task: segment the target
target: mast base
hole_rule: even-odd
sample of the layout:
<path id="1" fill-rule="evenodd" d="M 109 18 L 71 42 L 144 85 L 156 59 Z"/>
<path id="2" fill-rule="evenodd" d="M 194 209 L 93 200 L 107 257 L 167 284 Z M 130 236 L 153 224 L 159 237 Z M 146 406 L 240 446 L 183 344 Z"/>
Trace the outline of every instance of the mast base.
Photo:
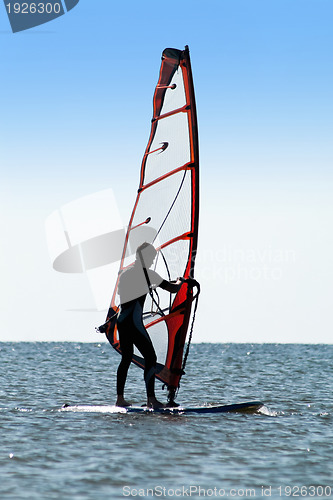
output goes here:
<path id="1" fill-rule="evenodd" d="M 180 406 L 179 405 L 179 404 L 175 402 L 176 394 L 176 388 L 172 386 L 168 386 L 168 402 L 166 406 L 169 408 L 176 407 Z"/>

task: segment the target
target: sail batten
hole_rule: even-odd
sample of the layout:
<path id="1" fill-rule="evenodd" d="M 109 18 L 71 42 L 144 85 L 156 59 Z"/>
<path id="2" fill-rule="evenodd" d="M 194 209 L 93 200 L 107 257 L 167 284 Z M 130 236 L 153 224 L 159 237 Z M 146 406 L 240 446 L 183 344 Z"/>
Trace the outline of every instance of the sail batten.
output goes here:
<path id="1" fill-rule="evenodd" d="M 158 116 L 152 118 L 152 122 L 164 119 L 176 114 L 181 113 L 185 113 L 190 108 L 186 105 L 184 105 L 184 106 L 178 109 L 176 109 L 172 111 L 170 111 L 162 115 Z"/>
<path id="2" fill-rule="evenodd" d="M 139 188 L 129 223 L 120 265 L 120 272 L 132 264 L 136 247 L 146 241 L 153 244 L 161 256 L 157 258 L 156 270 L 164 279 L 193 278 L 198 236 L 199 196 L 199 160 L 196 110 L 189 51 L 187 45 L 184 51 L 166 48 L 163 52 L 159 78 L 153 95 L 153 115 L 148 143 L 142 159 Z M 185 281 L 176 295 L 159 289 L 159 312 L 149 313 L 150 304 L 145 305 L 143 319 L 156 351 L 158 364 L 156 376 L 174 392 L 179 386 L 179 382 L 183 373 L 183 354 L 191 313 L 193 298 L 192 288 Z M 115 349 L 120 352 L 116 323 L 118 278 L 113 295 L 107 319 L 106 336 Z M 143 368 L 144 362 L 139 352 L 134 352 L 133 362 Z"/>
<path id="3" fill-rule="evenodd" d="M 167 173 L 160 177 L 152 181 L 148 184 L 143 185 L 138 191 L 140 192 L 146 189 L 163 180 L 181 171 L 188 170 L 195 168 L 195 164 L 188 163 L 172 171 Z"/>

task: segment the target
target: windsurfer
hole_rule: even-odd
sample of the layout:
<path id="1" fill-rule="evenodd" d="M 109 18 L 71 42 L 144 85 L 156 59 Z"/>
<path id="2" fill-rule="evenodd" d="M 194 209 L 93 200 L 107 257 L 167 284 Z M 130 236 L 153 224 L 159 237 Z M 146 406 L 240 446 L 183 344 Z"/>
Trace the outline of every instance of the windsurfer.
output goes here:
<path id="1" fill-rule="evenodd" d="M 142 316 L 144 304 L 147 294 L 159 286 L 171 293 L 177 293 L 181 286 L 184 279 L 180 278 L 175 281 L 166 281 L 156 272 L 150 269 L 155 259 L 157 253 L 153 245 L 145 242 L 137 248 L 135 263 L 121 273 L 118 286 L 118 293 L 120 297 L 120 309 L 117 320 L 117 325 L 122 358 L 117 371 L 117 406 L 125 407 L 131 405 L 124 398 L 124 389 L 128 371 L 133 355 L 134 345 L 138 349 L 144 358 L 145 362 L 144 377 L 147 395 L 147 406 L 155 409 L 165 406 L 155 398 L 155 375 L 157 358 L 154 348 L 148 333 L 144 326 Z"/>

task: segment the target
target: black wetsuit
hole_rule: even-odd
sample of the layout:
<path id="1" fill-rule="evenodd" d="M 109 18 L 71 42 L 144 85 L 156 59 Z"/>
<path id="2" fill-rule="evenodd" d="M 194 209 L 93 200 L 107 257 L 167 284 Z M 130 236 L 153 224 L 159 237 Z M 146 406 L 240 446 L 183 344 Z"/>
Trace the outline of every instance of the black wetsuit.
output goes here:
<path id="1" fill-rule="evenodd" d="M 148 285 L 145 277 L 141 269 L 134 265 L 123 273 L 120 280 L 118 289 L 121 301 L 121 306 L 117 321 L 117 325 L 122 356 L 117 373 L 117 395 L 123 395 L 128 370 L 133 357 L 134 345 L 139 350 L 145 361 L 144 378 L 146 386 L 147 396 L 151 397 L 155 396 L 154 388 L 156 365 L 156 354 L 152 343 L 147 331 L 144 326 L 142 318 L 143 307 L 148 291 Z M 149 278 L 152 284 L 156 286 L 163 282 L 162 278 L 154 271 L 148 270 Z M 126 300 L 132 296 L 134 289 L 134 296 L 141 290 L 144 294 L 122 303 L 122 300 Z"/>

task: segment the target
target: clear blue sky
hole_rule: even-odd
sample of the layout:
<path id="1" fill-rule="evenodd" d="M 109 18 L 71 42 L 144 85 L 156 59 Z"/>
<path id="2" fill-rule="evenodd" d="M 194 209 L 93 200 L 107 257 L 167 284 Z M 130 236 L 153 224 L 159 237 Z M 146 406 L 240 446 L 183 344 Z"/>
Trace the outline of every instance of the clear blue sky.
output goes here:
<path id="1" fill-rule="evenodd" d="M 332 0 L 248 0 L 182 1 L 167 3 L 130 1 L 119 3 L 108 0 L 82 1 L 68 14 L 42 26 L 15 34 L 11 32 L 4 5 L 0 5 L 0 72 L 1 76 L 0 113 L 1 222 L 2 234 L 0 250 L 0 340 L 101 340 L 94 332 L 94 326 L 104 321 L 104 313 L 85 311 L 95 307 L 86 277 L 56 273 L 51 266 L 46 243 L 44 224 L 49 214 L 72 200 L 109 188 L 113 188 L 125 224 L 135 198 L 142 155 L 148 139 L 152 109 L 152 96 L 159 69 L 161 52 L 166 47 L 190 47 L 198 111 L 201 161 L 201 220 L 197 276 L 203 287 L 195 335 L 195 341 L 304 342 L 332 342 L 333 173 L 332 135 L 333 129 Z"/>

